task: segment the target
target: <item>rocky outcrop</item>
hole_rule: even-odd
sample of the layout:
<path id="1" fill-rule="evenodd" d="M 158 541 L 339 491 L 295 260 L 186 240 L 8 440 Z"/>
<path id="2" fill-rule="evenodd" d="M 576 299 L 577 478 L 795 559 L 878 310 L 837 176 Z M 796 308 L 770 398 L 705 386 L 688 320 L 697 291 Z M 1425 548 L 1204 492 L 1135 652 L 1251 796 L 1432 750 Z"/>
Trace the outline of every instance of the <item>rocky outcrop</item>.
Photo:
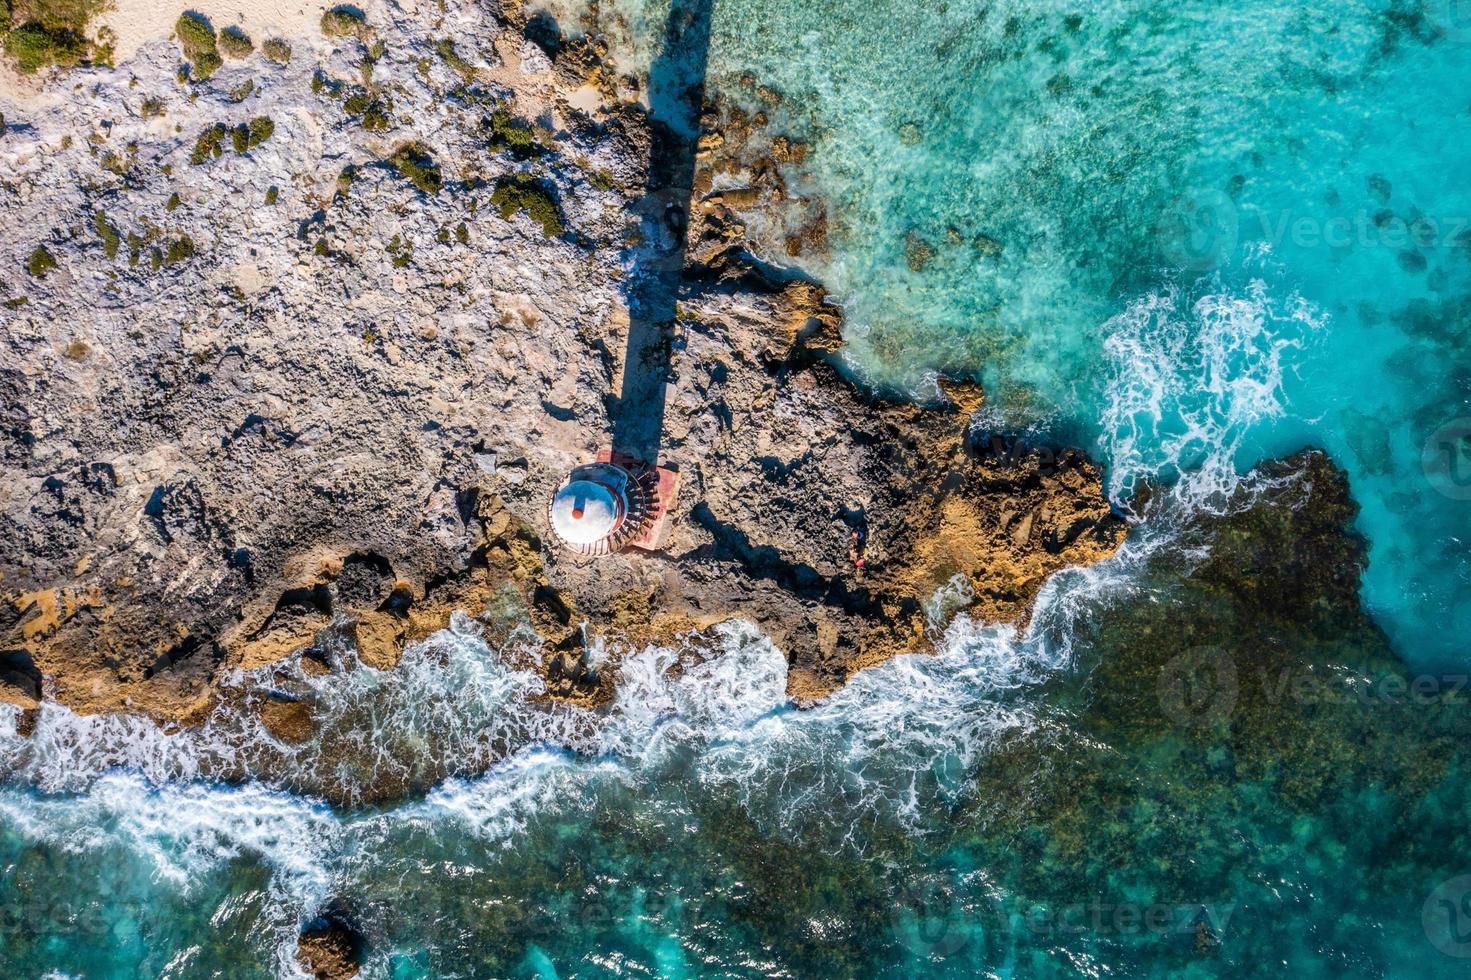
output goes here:
<path id="1" fill-rule="evenodd" d="M 837 365 L 841 317 L 816 284 L 765 270 L 751 259 L 738 199 L 719 185 L 745 172 L 705 156 L 680 307 L 656 369 L 667 373 L 661 463 L 679 469 L 684 485 L 664 551 L 588 561 L 553 550 L 544 539 L 545 499 L 568 470 L 606 445 L 630 329 L 627 294 L 661 216 L 639 212 L 651 141 L 633 86 L 608 71 L 597 39 L 560 39 L 551 28 L 456 5 L 449 13 L 474 42 L 446 51 L 431 13 L 369 6 L 374 46 L 357 37 L 295 38 L 288 67 L 251 58 L 179 88 L 177 49 L 159 41 L 122 69 L 87 69 L 85 98 L 58 84 L 4 106 L 4 279 L 0 310 L 0 697 L 28 706 L 45 696 L 82 711 L 131 710 L 186 723 L 204 716 L 226 671 L 265 665 L 331 637 L 349 638 L 360 662 L 389 669 L 405 646 L 511 587 L 549 643 L 544 665 L 553 695 L 600 700 L 616 682 L 616 664 L 591 672 L 580 650 L 585 628 L 637 643 L 738 616 L 755 620 L 791 654 L 793 693 L 817 697 L 866 664 L 924 645 L 935 627 L 924 600 L 945 586 L 984 620 L 1023 622 L 1039 587 L 1055 569 L 1108 555 L 1120 534 L 1087 458 L 972 428 L 980 391 L 957 384 L 933 407 L 881 402 L 850 384 Z M 790 138 L 765 135 L 757 162 L 763 187 L 803 153 Z M 266 723 L 287 742 L 310 733 L 310 706 L 268 702 Z M 854 529 L 867 535 L 862 575 L 849 555 Z M 534 188 L 506 206 L 500 187 Z"/>
<path id="2" fill-rule="evenodd" d="M 958 819 L 1008 843 L 1007 874 L 1030 900 L 1065 903 L 1077 895 L 1149 884 L 1156 894 L 1189 896 L 1192 903 L 1241 901 L 1236 870 L 1253 855 L 1286 853 L 1308 825 L 1340 855 L 1371 867 L 1385 840 L 1440 840 L 1453 833 L 1439 804 L 1385 806 L 1367 835 L 1362 800 L 1413 800 L 1462 792 L 1450 776 L 1468 732 L 1464 674 L 1416 671 L 1392 650 L 1385 635 L 1359 601 L 1359 581 L 1367 562 L 1367 544 L 1352 528 L 1357 511 L 1345 476 L 1322 451 L 1309 451 L 1260 465 L 1217 509 L 1190 514 L 1178 529 L 1181 546 L 1158 550 L 1138 572 L 1138 589 L 1153 600 L 1112 603 L 1076 620 L 1072 642 L 1079 669 L 1049 679 L 1043 693 L 1048 704 L 1059 705 L 1036 728 L 1008 733 L 979 775 L 973 814 Z M 1141 757 L 1151 760 L 1147 778 L 1138 771 Z M 1140 839 L 1156 844 L 1141 854 Z"/>
<path id="3" fill-rule="evenodd" d="M 970 385 L 947 386 L 947 402 L 929 407 L 879 402 L 852 386 L 824 357 L 837 316 L 801 281 L 777 285 L 751 272 L 740 281 L 716 283 L 686 303 L 665 419 L 666 458 L 680 465 L 685 486 L 665 553 L 652 559 L 637 555 L 583 562 L 565 554 L 549 554 L 548 578 L 584 615 L 628 629 L 630 617 L 612 602 L 629 593 L 647 593 L 653 633 L 738 616 L 756 621 L 790 656 L 792 693 L 815 697 L 842 683 L 852 671 L 906 651 L 924 648 L 958 606 L 986 621 L 1025 623 L 1036 594 L 1049 575 L 1064 566 L 1091 563 L 1113 552 L 1123 528 L 1105 502 L 1096 467 L 1079 452 L 1042 446 L 976 429 L 970 421 L 983 396 Z M 947 586 L 959 600 L 938 620 L 926 617 L 925 600 Z M 854 567 L 853 532 L 865 536 L 864 569 Z"/>
<path id="4" fill-rule="evenodd" d="M 343 915 L 333 910 L 306 926 L 299 939 L 297 962 L 304 973 L 315 980 L 347 980 L 359 974 L 363 958 L 364 942 L 362 935 Z"/>

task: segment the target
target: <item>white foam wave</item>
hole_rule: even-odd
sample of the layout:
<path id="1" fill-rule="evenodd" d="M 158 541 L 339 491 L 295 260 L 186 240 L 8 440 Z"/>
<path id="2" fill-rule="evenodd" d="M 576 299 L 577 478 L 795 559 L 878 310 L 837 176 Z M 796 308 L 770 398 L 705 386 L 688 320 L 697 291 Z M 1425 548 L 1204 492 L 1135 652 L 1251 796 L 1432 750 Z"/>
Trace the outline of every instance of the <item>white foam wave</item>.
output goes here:
<path id="1" fill-rule="evenodd" d="M 340 835 L 340 824 L 326 807 L 255 783 L 234 787 L 186 782 L 155 788 L 135 774 L 113 773 L 96 780 L 84 795 L 43 796 L 11 786 L 0 793 L 0 819 L 17 833 L 77 853 L 122 844 L 133 854 L 145 858 L 155 880 L 170 882 L 184 894 L 200 876 L 238 857 L 255 857 L 275 869 L 283 900 L 309 905 L 326 895 L 330 881 L 326 859 Z"/>
<path id="2" fill-rule="evenodd" d="M 82 795 L 44 796 L 16 786 L 0 789 L 0 826 L 28 840 L 95 859 L 105 867 L 136 866 L 139 874 L 127 887 L 136 895 L 162 891 L 188 900 L 202 881 L 238 859 L 258 863 L 270 871 L 258 934 L 273 950 L 279 976 L 296 976 L 295 950 L 298 928 L 331 897 L 335 859 L 343 838 L 343 826 L 327 807 L 256 784 L 233 787 L 204 783 L 185 783 L 154 787 L 138 774 L 112 773 L 93 781 Z"/>
<path id="3" fill-rule="evenodd" d="M 0 769 L 48 793 L 75 792 L 83 789 L 101 775 L 118 769 L 137 774 L 153 785 L 196 779 L 220 761 L 192 733 L 181 731 L 170 732 L 146 717 L 121 714 L 78 715 L 53 703 L 42 703 L 33 733 L 28 739 L 15 734 L 19 711 L 7 712 L 0 733 Z"/>
<path id="4" fill-rule="evenodd" d="M 1325 321 L 1323 313 L 1295 292 L 1279 300 L 1263 278 L 1252 278 L 1243 289 L 1232 291 L 1218 275 L 1187 289 L 1170 284 L 1138 298 L 1105 324 L 1104 348 L 1108 361 L 1100 446 L 1108 469 L 1107 491 L 1112 499 L 1120 500 L 1148 480 L 1175 484 L 1169 494 L 1178 506 L 1217 510 L 1238 484 L 1237 465 L 1247 438 L 1285 415 L 1284 374 L 1291 369 L 1291 357 Z"/>

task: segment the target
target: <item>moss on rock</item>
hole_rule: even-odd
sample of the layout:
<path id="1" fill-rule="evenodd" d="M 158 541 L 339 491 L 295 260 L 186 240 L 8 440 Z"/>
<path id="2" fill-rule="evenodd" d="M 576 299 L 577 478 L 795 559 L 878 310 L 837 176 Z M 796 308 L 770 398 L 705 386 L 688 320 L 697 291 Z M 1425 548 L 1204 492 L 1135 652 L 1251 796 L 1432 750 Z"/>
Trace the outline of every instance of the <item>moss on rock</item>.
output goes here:
<path id="1" fill-rule="evenodd" d="M 361 37 L 366 28 L 366 18 L 359 10 L 349 6 L 338 6 L 325 11 L 321 18 L 320 25 L 323 35 L 329 38 L 350 37 Z"/>
<path id="2" fill-rule="evenodd" d="M 228 130 L 223 124 L 216 123 L 205 129 L 197 139 L 190 155 L 190 163 L 196 166 L 201 165 L 211 159 L 220 157 L 223 153 L 224 143 Z"/>
<path id="3" fill-rule="evenodd" d="M 274 122 L 270 117 L 263 116 L 229 127 L 222 123 L 216 123 L 205 129 L 197 139 L 190 156 L 190 164 L 197 166 L 222 156 L 227 136 L 235 153 L 243 155 L 271 138 L 274 133 Z"/>
<path id="4" fill-rule="evenodd" d="M 366 89 L 357 89 L 343 101 L 343 109 L 351 116 L 360 117 L 363 128 L 369 131 L 385 131 L 391 124 L 391 103 L 387 98 Z"/>
<path id="5" fill-rule="evenodd" d="M 249 57 L 255 50 L 253 41 L 240 28 L 231 26 L 221 31 L 218 36 L 218 48 L 223 57 L 239 60 Z"/>
<path id="6" fill-rule="evenodd" d="M 54 256 L 44 245 L 40 245 L 32 252 L 27 261 L 26 266 L 28 273 L 35 278 L 43 278 L 51 271 L 57 268 L 58 264 Z"/>
<path id="7" fill-rule="evenodd" d="M 489 132 L 488 144 L 493 152 L 508 152 L 517 159 L 528 159 L 539 155 L 544 152 L 544 148 L 529 125 L 517 119 L 507 107 L 495 108 L 484 124 Z"/>
<path id="8" fill-rule="evenodd" d="M 274 124 L 272 118 L 263 116 L 254 118 L 247 123 L 238 124 L 232 131 L 232 144 L 236 154 L 244 154 L 270 139 L 274 132 Z"/>
<path id="9" fill-rule="evenodd" d="M 415 186 L 418 190 L 427 195 L 437 194 L 443 184 L 440 169 L 425 147 L 417 143 L 407 143 L 398 147 L 387 161 L 396 172 Z"/>
<path id="10" fill-rule="evenodd" d="M 164 265 L 174 265 L 194 257 L 196 253 L 195 245 L 189 236 L 184 235 L 169 243 L 164 254 Z"/>
<path id="11" fill-rule="evenodd" d="M 114 258 L 118 255 L 122 240 L 121 236 L 102 211 L 98 210 L 94 214 L 93 227 L 102 241 L 105 255 L 110 259 Z"/>
<path id="12" fill-rule="evenodd" d="M 435 49 L 441 60 L 467 83 L 475 78 L 475 67 L 457 53 L 455 42 L 449 38 L 443 38 L 436 42 Z"/>
<path id="13" fill-rule="evenodd" d="M 564 233 L 566 229 L 554 192 L 545 182 L 534 180 L 523 175 L 499 178 L 490 200 L 497 207 L 502 218 L 509 220 L 517 212 L 524 211 L 535 221 L 540 224 L 546 237 L 555 237 Z"/>

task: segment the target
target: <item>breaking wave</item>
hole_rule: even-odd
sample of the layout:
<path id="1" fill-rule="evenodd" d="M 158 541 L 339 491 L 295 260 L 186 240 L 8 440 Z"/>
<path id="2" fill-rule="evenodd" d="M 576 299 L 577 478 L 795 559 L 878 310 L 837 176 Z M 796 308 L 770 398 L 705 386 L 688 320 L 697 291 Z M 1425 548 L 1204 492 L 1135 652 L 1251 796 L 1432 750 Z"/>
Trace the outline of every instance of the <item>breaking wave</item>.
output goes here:
<path id="1" fill-rule="evenodd" d="M 233 698 L 198 729 L 170 730 L 138 716 L 82 716 L 45 704 L 29 739 L 18 734 L 15 710 L 0 711 L 0 769 L 12 778 L 0 792 L 0 826 L 8 833 L 73 853 L 125 855 L 161 893 L 184 897 L 230 862 L 254 862 L 270 875 L 265 914 L 277 972 L 292 975 L 295 934 L 346 882 L 389 875 L 404 838 L 466 837 L 507 849 L 549 823 L 585 820 L 610 798 L 656 799 L 660 820 L 695 821 L 699 798 L 733 799 L 761 832 L 781 836 L 821 834 L 859 852 L 875 823 L 923 836 L 970 792 L 972 772 L 1000 738 L 1038 724 L 1037 686 L 1072 665 L 1075 625 L 1133 590 L 1140 565 L 1172 539 L 1172 514 L 1215 508 L 1240 484 L 1236 463 L 1253 429 L 1283 415 L 1282 376 L 1322 317 L 1297 295 L 1278 301 L 1260 278 L 1233 295 L 1216 280 L 1187 290 L 1171 285 L 1139 298 L 1104 326 L 1108 368 L 1102 443 L 1110 496 L 1118 501 L 1146 484 L 1166 486 L 1114 559 L 1055 575 L 1042 591 L 1027 630 L 979 626 L 961 614 L 939 629 L 968 598 L 959 584 L 940 591 L 930 605 L 935 654 L 901 656 L 865 671 L 813 708 L 799 711 L 787 700 L 785 656 L 751 625 L 732 622 L 677 644 L 624 652 L 615 700 L 598 711 L 550 700 L 528 658 L 538 654 L 525 626 L 490 633 L 468 615 L 407 650 L 397 669 L 381 672 L 358 662 L 349 648 L 334 652 L 342 669 L 319 675 L 292 661 L 232 678 Z M 311 706 L 314 735 L 298 745 L 281 740 L 258 720 L 263 698 Z M 386 808 L 333 808 L 319 798 L 353 801 L 353 789 L 376 786 L 410 801 Z"/>
<path id="2" fill-rule="evenodd" d="M 1326 322 L 1325 314 L 1295 291 L 1281 299 L 1268 279 L 1275 278 L 1268 251 L 1261 247 L 1248 257 L 1247 268 L 1257 274 L 1235 290 L 1218 274 L 1188 286 L 1169 284 L 1135 299 L 1104 325 L 1105 387 L 1101 417 L 1100 448 L 1108 471 L 1106 489 L 1111 499 L 1120 500 L 1148 483 L 1169 485 L 1175 507 L 1217 510 L 1240 483 L 1238 471 L 1250 442 L 1287 413 L 1283 379 L 1294 367 L 1293 354 L 1306 346 Z"/>

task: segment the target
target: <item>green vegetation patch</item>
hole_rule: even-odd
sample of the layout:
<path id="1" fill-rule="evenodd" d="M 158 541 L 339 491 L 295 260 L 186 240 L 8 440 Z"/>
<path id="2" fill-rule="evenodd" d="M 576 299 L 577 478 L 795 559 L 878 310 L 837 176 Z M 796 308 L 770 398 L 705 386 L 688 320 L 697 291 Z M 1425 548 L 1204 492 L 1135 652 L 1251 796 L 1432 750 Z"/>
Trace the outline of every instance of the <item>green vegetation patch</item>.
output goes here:
<path id="1" fill-rule="evenodd" d="M 330 38 L 345 37 L 361 37 L 366 28 L 366 20 L 363 14 L 356 9 L 348 6 L 338 6 L 323 12 L 320 24 L 323 35 Z"/>
<path id="2" fill-rule="evenodd" d="M 221 31 L 218 37 L 218 49 L 224 57 L 238 60 L 249 57 L 255 50 L 253 40 L 239 28 L 232 26 Z"/>
<path id="3" fill-rule="evenodd" d="M 422 145 L 417 143 L 407 143 L 398 147 L 387 162 L 403 177 L 426 195 L 436 194 L 441 189 L 442 181 L 440 169 L 432 157 Z"/>
<path id="4" fill-rule="evenodd" d="M 15 29 L 4 37 L 4 51 L 14 62 L 19 72 L 32 74 L 48 66 L 72 67 L 84 60 L 89 52 L 90 44 L 81 33 L 68 29 L 50 29 L 38 23 L 29 23 Z"/>
<path id="5" fill-rule="evenodd" d="M 48 273 L 59 266 L 53 254 L 42 244 L 32 252 L 27 261 L 26 266 L 28 273 L 35 278 L 43 278 Z"/>
<path id="6" fill-rule="evenodd" d="M 516 213 L 524 211 L 535 221 L 540 224 L 546 237 L 556 237 L 567 231 L 554 193 L 545 182 L 535 180 L 522 175 L 499 178 L 490 200 L 498 208 L 502 218 L 509 220 Z"/>
<path id="7" fill-rule="evenodd" d="M 118 255 L 122 239 L 120 234 L 107 218 L 103 211 L 99 210 L 94 213 L 93 225 L 94 229 L 102 241 L 105 254 L 110 260 Z"/>
<path id="8" fill-rule="evenodd" d="M 543 153 L 545 149 L 536 136 L 529 124 L 517 119 L 509 109 L 501 107 L 494 110 L 484 123 L 489 132 L 489 145 L 493 152 L 508 152 L 517 159 L 529 159 Z"/>
<path id="9" fill-rule="evenodd" d="M 205 129 L 198 138 L 190 156 L 190 164 L 198 166 L 223 155 L 225 141 L 228 136 L 235 153 L 243 155 L 271 138 L 274 133 L 274 124 L 272 118 L 263 116 L 231 127 L 219 122 Z"/>
<path id="10" fill-rule="evenodd" d="M 255 92 L 255 84 L 254 79 L 246 79 L 245 81 L 231 90 L 228 94 L 229 101 L 233 103 L 238 103 L 242 102 Z"/>
<path id="11" fill-rule="evenodd" d="M 190 156 L 190 163 L 195 166 L 202 165 L 210 159 L 219 157 L 223 154 L 224 146 L 224 140 L 228 132 L 228 128 L 222 124 L 217 123 L 204 130 L 198 138 Z"/>
<path id="12" fill-rule="evenodd" d="M 455 43 L 451 38 L 443 38 L 436 42 L 435 49 L 442 61 L 466 82 L 473 80 L 475 76 L 475 67 L 458 54 Z"/>
<path id="13" fill-rule="evenodd" d="M 232 129 L 232 144 L 236 154 L 243 154 L 270 139 L 274 132 L 274 121 L 269 117 L 262 116 L 254 118 L 247 123 L 241 123 Z"/>
<path id="14" fill-rule="evenodd" d="M 351 116 L 361 117 L 361 123 L 364 129 L 371 131 L 380 131 L 388 129 L 392 121 L 391 115 L 392 105 L 389 100 L 365 89 L 358 89 L 344 100 L 343 109 Z"/>
<path id="15" fill-rule="evenodd" d="M 261 52 L 266 59 L 281 65 L 289 64 L 292 53 L 291 46 L 284 40 L 277 38 L 269 38 L 261 44 Z"/>
<path id="16" fill-rule="evenodd" d="M 186 261 L 196 255 L 196 248 L 190 236 L 184 235 L 168 244 L 164 257 L 164 265 L 172 265 Z"/>
<path id="17" fill-rule="evenodd" d="M 219 49 L 217 36 L 212 26 L 200 15 L 187 12 L 176 21 L 175 32 L 186 60 L 190 63 L 194 77 L 204 80 L 212 76 L 223 64 Z"/>
<path id="18" fill-rule="evenodd" d="M 412 244 L 395 234 L 387 245 L 387 250 L 391 257 L 391 263 L 395 268 L 406 268 L 412 263 L 413 253 Z"/>
<path id="19" fill-rule="evenodd" d="M 0 36 L 3 40 L 3 50 L 21 72 L 30 74 L 51 66 L 67 68 L 105 53 L 92 43 L 86 35 L 88 22 L 103 8 L 103 0 L 33 0 L 23 5 L 17 5 L 7 0 L 0 0 Z"/>

